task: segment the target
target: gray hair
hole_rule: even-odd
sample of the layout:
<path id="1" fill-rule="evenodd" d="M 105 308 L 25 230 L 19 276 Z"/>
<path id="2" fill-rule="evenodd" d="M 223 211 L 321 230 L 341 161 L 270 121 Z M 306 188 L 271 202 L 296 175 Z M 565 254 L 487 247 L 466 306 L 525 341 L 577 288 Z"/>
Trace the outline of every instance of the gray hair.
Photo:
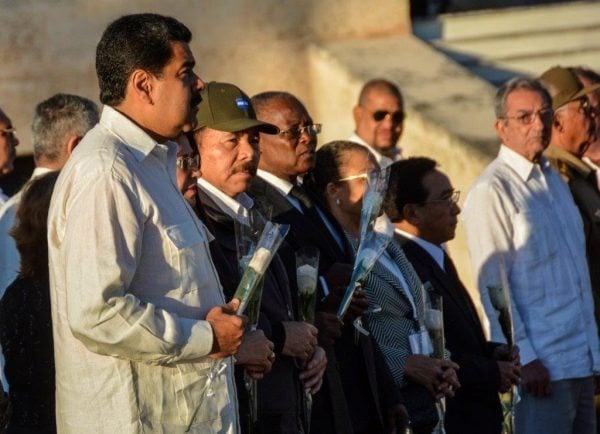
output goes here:
<path id="1" fill-rule="evenodd" d="M 99 121 L 99 113 L 97 105 L 92 101 L 81 96 L 59 93 L 40 103 L 36 107 L 31 129 L 33 140 L 34 157 L 36 161 L 41 158 L 51 162 L 56 161 L 63 154 L 66 142 L 70 136 L 82 136 Z"/>
<path id="2" fill-rule="evenodd" d="M 552 100 L 547 90 L 543 87 L 539 81 L 533 79 L 520 77 L 516 77 L 509 80 L 502 85 L 497 92 L 494 101 L 494 105 L 495 115 L 497 119 L 503 119 L 506 115 L 506 102 L 508 95 L 517 90 L 527 90 L 539 93 L 550 106 Z"/>

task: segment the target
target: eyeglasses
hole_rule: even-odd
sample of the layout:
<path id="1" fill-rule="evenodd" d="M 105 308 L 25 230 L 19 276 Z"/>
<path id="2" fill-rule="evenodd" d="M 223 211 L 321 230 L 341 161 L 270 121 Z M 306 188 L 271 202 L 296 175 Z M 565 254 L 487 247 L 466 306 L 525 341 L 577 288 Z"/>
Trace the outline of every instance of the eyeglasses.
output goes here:
<path id="1" fill-rule="evenodd" d="M 177 167 L 184 171 L 195 170 L 199 168 L 200 162 L 200 155 L 195 155 L 193 156 L 185 156 L 177 157 L 176 163 Z"/>
<path id="2" fill-rule="evenodd" d="M 349 180 L 360 179 L 364 179 L 368 180 L 369 179 L 369 175 L 366 173 L 362 173 L 364 174 L 360 174 L 354 175 L 339 179 L 338 182 L 351 181 Z"/>
<path id="3" fill-rule="evenodd" d="M 543 109 L 531 112 L 525 112 L 521 114 L 514 116 L 504 116 L 500 119 L 512 119 L 518 122 L 523 125 L 528 125 L 533 123 L 538 115 L 542 122 L 545 124 L 552 121 L 554 114 L 553 110 L 550 108 L 543 108 Z"/>
<path id="4" fill-rule="evenodd" d="M 379 110 L 372 113 L 373 118 L 376 122 L 380 122 L 389 117 L 393 123 L 397 124 L 401 122 L 405 119 L 405 113 L 402 111 L 390 112 L 382 110 Z"/>
<path id="5" fill-rule="evenodd" d="M 444 204 L 449 205 L 449 206 L 458 204 L 458 202 L 460 198 L 460 191 L 458 190 L 454 190 L 450 196 L 446 198 L 430 200 L 419 203 L 419 205 L 424 205 L 432 203 L 440 203 Z"/>
<path id="6" fill-rule="evenodd" d="M 15 136 L 16 128 L 12 127 L 10 128 L 8 128 L 0 129 L 0 134 L 3 136 L 1 137 L 13 136 L 13 137 Z"/>
<path id="7" fill-rule="evenodd" d="M 315 136 L 320 133 L 322 128 L 322 124 L 312 124 L 303 126 L 293 127 L 286 130 L 280 131 L 279 134 L 288 136 L 291 139 L 299 139 L 303 132 L 305 132 L 311 136 Z"/>

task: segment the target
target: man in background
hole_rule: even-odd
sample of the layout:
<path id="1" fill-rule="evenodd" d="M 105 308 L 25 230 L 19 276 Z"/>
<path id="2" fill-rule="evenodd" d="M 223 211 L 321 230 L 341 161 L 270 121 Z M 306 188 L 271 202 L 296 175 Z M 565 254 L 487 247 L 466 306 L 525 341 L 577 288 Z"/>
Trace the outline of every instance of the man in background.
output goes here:
<path id="1" fill-rule="evenodd" d="M 383 79 L 373 79 L 366 83 L 361 90 L 357 104 L 353 109 L 353 116 L 355 124 L 355 133 L 348 139 L 367 147 L 382 168 L 402 158 L 402 149 L 396 146 L 402 134 L 405 115 L 403 98 L 399 88 L 390 81 Z"/>
<path id="2" fill-rule="evenodd" d="M 516 77 L 500 87 L 495 98 L 496 129 L 502 141 L 498 156 L 475 182 L 465 201 L 463 215 L 472 265 L 485 310 L 489 318 L 493 342 L 504 339 L 486 288 L 507 284 L 510 290 L 514 325 L 514 341 L 519 346 L 522 365 L 521 401 L 516 408 L 516 431 L 523 434 L 541 433 L 595 434 L 594 387 L 593 375 L 600 370 L 600 356 L 590 280 L 585 251 L 585 241 L 581 217 L 567 186 L 542 154 L 549 144 L 554 116 L 551 97 L 538 81 Z"/>
<path id="3" fill-rule="evenodd" d="M 92 101 L 79 96 L 63 94 L 57 94 L 37 105 L 32 124 L 32 130 L 35 167 L 31 180 L 53 170 L 60 170 L 73 150 L 85 133 L 97 123 L 99 118 L 98 109 Z M 13 238 L 9 233 L 15 222 L 15 215 L 22 193 L 18 192 L 0 207 L 0 274 L 0 297 L 17 276 L 20 264 L 20 258 Z M 13 133 L 4 137 L 5 144 L 11 141 L 18 143 Z M 8 391 L 3 371 L 1 371 L 4 389 Z M 3 370 L 3 360 L 0 348 L 0 370 Z"/>

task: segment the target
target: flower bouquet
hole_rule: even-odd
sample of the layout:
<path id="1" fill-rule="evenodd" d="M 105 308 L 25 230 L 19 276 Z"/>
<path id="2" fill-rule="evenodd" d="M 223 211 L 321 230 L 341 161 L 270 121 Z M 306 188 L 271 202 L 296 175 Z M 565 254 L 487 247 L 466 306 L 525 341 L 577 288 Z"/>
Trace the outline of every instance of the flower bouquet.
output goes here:
<path id="1" fill-rule="evenodd" d="M 238 260 L 238 264 L 242 278 L 234 296 L 240 299 L 240 305 L 238 309 L 238 314 L 246 310 L 248 318 L 248 331 L 256 331 L 259 318 L 263 285 L 263 275 L 289 229 L 287 225 L 273 224 L 265 219 L 258 211 L 249 210 L 247 216 L 240 213 L 234 222 L 236 239 L 236 248 Z M 249 431 L 254 432 L 258 417 L 257 381 L 245 375 L 245 386 L 249 394 L 250 408 L 250 424 Z"/>
<path id="2" fill-rule="evenodd" d="M 237 313 L 241 315 L 245 311 L 252 299 L 266 270 L 282 242 L 289 229 L 289 225 L 283 225 L 277 224 L 267 221 L 254 251 L 251 256 L 233 298 L 240 299 L 240 304 Z"/>
<path id="3" fill-rule="evenodd" d="M 443 300 L 441 295 L 436 292 L 431 288 L 427 291 L 426 304 L 424 318 L 424 323 L 430 337 L 432 348 L 431 356 L 440 359 L 444 359 L 445 355 L 445 340 L 444 331 L 443 308 Z M 438 422 L 432 433 L 435 434 L 445 434 L 445 429 L 444 425 L 445 417 L 445 398 L 442 398 L 440 402 L 436 402 L 436 407 L 438 414 Z"/>
<path id="4" fill-rule="evenodd" d="M 297 283 L 299 295 L 299 309 L 302 320 L 314 325 L 315 318 L 316 294 L 318 276 L 319 254 L 319 249 L 311 246 L 306 246 L 296 251 L 296 265 Z M 312 396 L 310 390 L 304 390 L 303 409 L 306 430 L 310 433 L 310 424 L 312 408 Z"/>
<path id="5" fill-rule="evenodd" d="M 491 304 L 498 316 L 498 320 L 511 354 L 515 342 L 511 306 L 511 300 L 509 292 L 509 284 L 504 262 L 501 258 L 499 265 L 499 274 L 501 285 L 488 285 L 487 288 Z M 513 385 L 508 393 L 508 398 L 502 400 L 504 413 L 503 434 L 511 434 L 514 432 L 514 412 L 516 404 L 521 400 L 517 386 Z"/>
<path id="6" fill-rule="evenodd" d="M 387 218 L 378 219 L 387 187 L 389 175 L 389 168 L 369 172 L 368 185 L 364 195 L 362 205 L 358 245 L 351 279 L 343 297 L 337 312 L 337 317 L 342 320 L 348 309 L 355 291 L 360 286 L 391 240 L 390 228 L 385 224 Z"/>

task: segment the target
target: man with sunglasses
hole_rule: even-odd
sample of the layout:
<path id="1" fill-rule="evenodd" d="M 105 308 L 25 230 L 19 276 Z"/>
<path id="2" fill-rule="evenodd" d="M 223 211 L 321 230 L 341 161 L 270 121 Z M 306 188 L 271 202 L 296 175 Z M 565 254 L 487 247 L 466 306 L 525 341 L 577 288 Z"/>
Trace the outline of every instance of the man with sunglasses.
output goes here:
<path id="1" fill-rule="evenodd" d="M 544 87 L 536 80 L 515 78 L 501 86 L 495 97 L 496 129 L 503 142 L 497 157 L 475 182 L 464 204 L 463 217 L 474 274 L 484 307 L 490 322 L 492 341 L 502 342 L 505 338 L 489 297 L 488 287 L 508 286 L 510 290 L 514 331 L 514 343 L 518 345 L 522 364 L 521 402 L 516 406 L 516 431 L 522 434 L 542 433 L 595 434 L 594 389 L 594 373 L 600 372 L 600 354 L 589 273 L 585 251 L 585 239 L 580 215 L 567 186 L 542 153 L 548 147 L 554 122 L 553 107 L 561 108 L 556 95 L 553 100 Z M 565 102 L 581 99 L 580 87 L 568 93 L 559 93 Z"/>
<path id="2" fill-rule="evenodd" d="M 555 112 L 550 145 L 544 154 L 568 184 L 583 221 L 586 241 L 588 263 L 596 306 L 596 320 L 600 322 L 600 192 L 597 186 L 594 172 L 582 159 L 587 149 L 596 139 L 596 114 L 588 98 L 589 95 L 600 88 L 600 84 L 592 84 L 585 87 L 571 69 L 562 68 L 557 66 L 548 70 L 540 77 L 540 81 L 545 85 L 553 99 L 553 107 Z"/>
<path id="3" fill-rule="evenodd" d="M 367 147 L 381 167 L 385 167 L 402 158 L 401 149 L 396 146 L 402 133 L 405 114 L 402 94 L 396 85 L 386 79 L 373 79 L 365 84 L 360 93 L 358 103 L 353 109 L 353 116 L 355 124 L 355 133 L 348 139 Z"/>

